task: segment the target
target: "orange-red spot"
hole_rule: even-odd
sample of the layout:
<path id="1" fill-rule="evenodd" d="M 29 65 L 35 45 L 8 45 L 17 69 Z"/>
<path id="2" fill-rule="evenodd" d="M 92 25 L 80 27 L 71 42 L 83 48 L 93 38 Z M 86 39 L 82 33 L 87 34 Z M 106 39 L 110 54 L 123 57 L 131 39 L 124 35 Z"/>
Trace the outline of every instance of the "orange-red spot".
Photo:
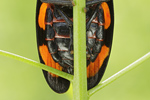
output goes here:
<path id="1" fill-rule="evenodd" d="M 103 7 L 104 13 L 104 17 L 105 21 L 104 28 L 107 29 L 108 29 L 109 25 L 110 27 L 111 21 L 110 12 L 108 4 L 105 2 L 104 1 L 101 5 L 102 9 Z"/>
<path id="2" fill-rule="evenodd" d="M 60 66 L 57 62 L 56 65 L 56 69 L 60 70 L 60 67 L 58 66 Z"/>
<path id="3" fill-rule="evenodd" d="M 90 66 L 88 64 L 87 71 L 87 76 L 89 79 L 90 75 L 89 71 L 90 69 L 89 70 Z"/>
<path id="4" fill-rule="evenodd" d="M 99 65 L 100 61 L 98 56 L 97 58 L 94 63 L 95 63 L 94 66 L 94 76 L 96 72 L 97 73 L 99 69 Z"/>
<path id="5" fill-rule="evenodd" d="M 45 64 L 46 65 L 54 68 L 62 71 L 62 67 L 57 63 L 54 61 L 51 55 L 48 50 L 47 46 L 43 44 L 42 46 L 39 46 L 39 51 L 43 60 Z M 57 75 L 50 73 L 53 77 L 59 77 Z"/>
<path id="6" fill-rule="evenodd" d="M 48 4 L 46 3 L 42 3 L 41 7 L 40 8 L 38 19 L 38 23 L 41 29 L 42 28 L 44 31 L 45 29 L 45 22 L 46 10 L 48 6 Z"/>
<path id="7" fill-rule="evenodd" d="M 104 47 L 103 45 L 100 53 L 99 53 L 95 61 L 96 62 L 90 62 L 90 63 L 87 68 L 87 78 L 92 77 L 98 72 L 102 65 L 104 61 L 109 54 L 109 49 L 105 44 Z"/>
<path id="8" fill-rule="evenodd" d="M 98 56 L 99 56 L 100 63 L 99 64 L 99 69 L 101 67 L 105 59 L 109 54 L 109 49 L 105 44 L 102 48 L 102 49 Z"/>
<path id="9" fill-rule="evenodd" d="M 50 66 L 54 68 L 55 68 L 55 62 L 54 62 L 52 57 L 50 55 Z M 51 75 L 54 77 L 57 75 L 53 74 Z"/>
<path id="10" fill-rule="evenodd" d="M 95 75 L 94 68 L 95 70 L 94 66 L 95 68 L 94 63 L 91 62 L 90 64 L 90 68 L 88 69 L 90 69 L 89 73 L 90 71 L 90 76 L 94 76 Z"/>

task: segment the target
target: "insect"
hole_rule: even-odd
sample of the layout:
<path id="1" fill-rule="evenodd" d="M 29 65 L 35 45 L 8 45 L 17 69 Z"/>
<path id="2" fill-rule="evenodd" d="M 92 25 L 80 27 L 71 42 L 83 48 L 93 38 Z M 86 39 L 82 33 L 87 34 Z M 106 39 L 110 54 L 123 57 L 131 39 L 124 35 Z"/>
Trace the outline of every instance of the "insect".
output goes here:
<path id="1" fill-rule="evenodd" d="M 36 24 L 37 42 L 39 54 L 40 62 L 46 65 L 54 68 L 59 70 L 73 75 L 74 73 L 73 55 L 75 55 L 73 52 L 73 3 L 69 0 L 37 0 L 36 20 Z M 87 61 L 87 81 L 88 89 L 90 89 L 97 85 L 101 79 L 104 73 L 109 57 L 111 49 L 113 33 L 114 20 L 113 7 L 113 0 L 107 1 L 109 0 L 87 0 L 86 5 L 86 11 L 87 9 L 86 16 L 86 45 L 87 51 L 86 49 Z M 67 80 L 54 74 L 43 70 L 44 75 L 46 80 L 49 85 L 55 92 L 59 93 L 63 93 L 67 91 L 71 82 Z"/>

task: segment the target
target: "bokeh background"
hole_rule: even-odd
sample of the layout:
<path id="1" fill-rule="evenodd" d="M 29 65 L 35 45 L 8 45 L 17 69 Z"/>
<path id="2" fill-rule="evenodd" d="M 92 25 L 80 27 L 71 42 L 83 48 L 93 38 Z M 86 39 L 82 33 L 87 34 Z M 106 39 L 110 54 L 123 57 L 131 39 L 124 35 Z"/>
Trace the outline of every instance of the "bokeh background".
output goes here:
<path id="1" fill-rule="evenodd" d="M 104 76 L 102 80 L 104 80 L 136 60 L 142 56 L 150 51 L 150 0 L 114 0 L 115 19 L 115 23 L 113 43 L 112 50 L 109 62 Z M 0 7 L 0 49 L 15 53 L 20 55 L 34 60 L 39 62 L 36 44 L 35 18 L 36 0 L 1 0 Z M 48 86 L 43 76 L 41 69 L 37 68 L 21 62 L 2 56 L 0 56 L 0 100 L 70 100 L 72 97 L 71 88 L 67 93 L 63 94 L 58 94 L 52 91 Z M 150 100 L 150 66 L 150 59 L 140 65 L 135 69 L 131 71 L 92 96 L 90 100 Z"/>

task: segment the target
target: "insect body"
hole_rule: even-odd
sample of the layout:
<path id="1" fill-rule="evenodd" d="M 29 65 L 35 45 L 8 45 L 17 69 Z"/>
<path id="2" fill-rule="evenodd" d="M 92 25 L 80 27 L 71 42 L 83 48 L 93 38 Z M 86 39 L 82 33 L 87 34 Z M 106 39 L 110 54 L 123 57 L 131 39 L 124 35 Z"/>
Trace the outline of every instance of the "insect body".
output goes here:
<path id="1" fill-rule="evenodd" d="M 37 36 L 37 40 L 39 55 L 41 63 L 59 70 L 70 74 L 74 74 L 73 53 L 73 9 L 72 4 L 70 1 L 66 0 L 37 0 L 37 7 L 36 22 Z M 112 42 L 113 30 L 113 5 L 112 1 L 104 2 L 106 0 L 91 0 L 89 1 L 87 0 L 87 4 L 86 9 L 87 9 L 86 16 L 86 21 L 87 19 L 86 26 L 86 44 L 87 52 L 86 50 L 87 58 L 87 77 L 88 89 L 90 89 L 97 85 L 101 79 L 105 70 L 108 60 L 110 52 Z M 63 93 L 67 91 L 69 87 L 70 83 L 69 81 L 65 79 L 54 74 L 50 73 L 46 71 L 43 71 L 45 77 L 47 82 L 52 89 L 56 92 L 59 93 Z"/>

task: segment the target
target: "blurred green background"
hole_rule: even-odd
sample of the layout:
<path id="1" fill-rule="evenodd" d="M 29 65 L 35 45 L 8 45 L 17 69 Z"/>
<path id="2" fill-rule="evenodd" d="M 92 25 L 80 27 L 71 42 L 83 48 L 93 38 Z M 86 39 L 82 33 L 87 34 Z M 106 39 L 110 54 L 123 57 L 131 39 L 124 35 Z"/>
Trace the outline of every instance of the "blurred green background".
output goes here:
<path id="1" fill-rule="evenodd" d="M 115 25 L 113 43 L 110 59 L 104 76 L 102 80 L 104 80 L 128 65 L 150 51 L 150 5 L 149 7 L 150 1 L 148 0 L 114 0 L 115 20 Z M 39 61 L 38 57 L 36 40 L 35 21 L 36 0 L 8 0 L 10 1 L 1 0 L 0 7 L 0 49 L 15 53 L 34 60 Z M 71 92 L 71 88 L 67 93 L 63 94 L 58 94 L 52 91 L 48 86 L 43 76 L 41 69 L 26 64 L 6 57 L 0 56 L 0 100 L 70 100 L 72 97 Z M 150 59 L 143 63 L 135 69 L 125 75 L 106 87 L 92 96 L 90 100 L 150 100 L 150 76 L 149 72 L 150 68 Z"/>

